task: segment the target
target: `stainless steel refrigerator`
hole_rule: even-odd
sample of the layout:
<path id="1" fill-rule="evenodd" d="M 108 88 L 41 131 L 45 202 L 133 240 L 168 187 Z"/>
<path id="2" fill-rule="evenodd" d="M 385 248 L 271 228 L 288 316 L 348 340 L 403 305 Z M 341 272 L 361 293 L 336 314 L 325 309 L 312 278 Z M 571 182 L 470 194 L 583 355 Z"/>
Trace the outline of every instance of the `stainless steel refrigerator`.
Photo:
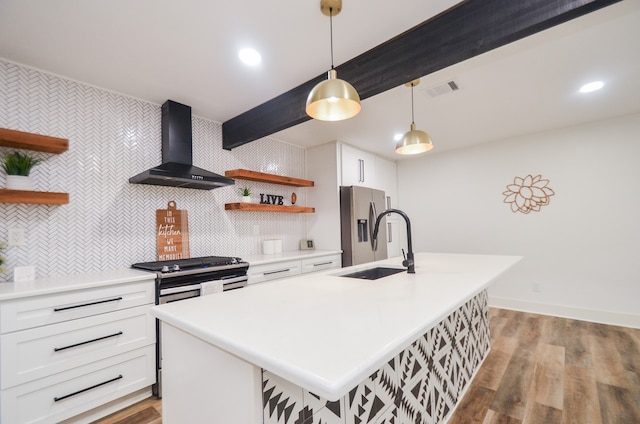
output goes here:
<path id="1" fill-rule="evenodd" d="M 385 210 L 385 191 L 357 186 L 341 186 L 340 191 L 341 223 L 341 245 L 343 252 L 343 267 L 370 262 L 387 258 L 387 233 L 386 216 L 381 220 L 377 240 L 373 241 L 373 232 L 377 215 Z"/>

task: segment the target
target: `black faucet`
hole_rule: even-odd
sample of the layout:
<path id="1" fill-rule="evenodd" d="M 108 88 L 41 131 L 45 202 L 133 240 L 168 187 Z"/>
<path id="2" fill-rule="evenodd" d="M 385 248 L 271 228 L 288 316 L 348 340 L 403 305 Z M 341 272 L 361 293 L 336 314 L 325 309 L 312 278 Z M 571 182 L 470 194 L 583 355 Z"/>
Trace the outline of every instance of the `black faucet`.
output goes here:
<path id="1" fill-rule="evenodd" d="M 376 220 L 373 234 L 372 239 L 376 240 L 378 235 L 380 220 L 386 215 L 390 213 L 396 213 L 402 216 L 405 220 L 407 229 L 408 251 L 405 258 L 402 263 L 403 266 L 407 267 L 407 273 L 415 273 L 415 269 L 414 256 L 412 248 L 411 227 L 410 220 L 406 213 L 400 210 L 396 209 L 389 209 L 379 214 Z"/>

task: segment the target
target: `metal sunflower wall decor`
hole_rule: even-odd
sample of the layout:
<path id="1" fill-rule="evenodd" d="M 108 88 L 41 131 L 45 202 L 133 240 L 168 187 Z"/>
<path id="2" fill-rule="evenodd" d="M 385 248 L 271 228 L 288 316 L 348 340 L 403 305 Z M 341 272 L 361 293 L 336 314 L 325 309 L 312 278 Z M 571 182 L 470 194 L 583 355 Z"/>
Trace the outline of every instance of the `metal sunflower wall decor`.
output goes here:
<path id="1" fill-rule="evenodd" d="M 539 212 L 542 206 L 549 205 L 550 197 L 556 193 L 548 186 L 550 180 L 544 179 L 539 175 L 533 177 L 530 174 L 523 178 L 515 176 L 513 184 L 507 185 L 507 191 L 502 193 L 505 197 L 504 202 L 510 204 L 512 212 L 520 212 L 526 214 L 532 211 Z"/>

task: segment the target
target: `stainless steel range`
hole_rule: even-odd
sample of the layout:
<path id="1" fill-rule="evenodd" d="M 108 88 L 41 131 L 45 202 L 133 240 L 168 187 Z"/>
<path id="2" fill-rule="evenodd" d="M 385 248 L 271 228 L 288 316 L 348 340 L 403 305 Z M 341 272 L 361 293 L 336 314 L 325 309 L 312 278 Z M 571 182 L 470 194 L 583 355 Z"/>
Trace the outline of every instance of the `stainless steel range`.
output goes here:
<path id="1" fill-rule="evenodd" d="M 236 257 L 207 256 L 195 258 L 168 261 L 146 262 L 133 264 L 131 267 L 156 273 L 156 304 L 162 304 L 200 296 L 206 283 L 221 283 L 224 291 L 242 288 L 247 285 L 247 272 L 249 264 Z M 158 398 L 162 398 L 162 359 L 161 338 L 159 321 L 156 320 L 157 343 L 156 347 L 157 357 L 157 382 L 152 391 Z"/>

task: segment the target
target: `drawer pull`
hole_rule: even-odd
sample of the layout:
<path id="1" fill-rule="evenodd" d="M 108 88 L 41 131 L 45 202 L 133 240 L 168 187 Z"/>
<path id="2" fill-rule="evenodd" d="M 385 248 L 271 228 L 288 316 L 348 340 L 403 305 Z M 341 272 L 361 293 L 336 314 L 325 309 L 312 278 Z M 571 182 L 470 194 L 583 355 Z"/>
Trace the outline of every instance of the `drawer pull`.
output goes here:
<path id="1" fill-rule="evenodd" d="M 124 332 L 120 331 L 119 332 L 105 336 L 86 341 L 66 346 L 58 348 L 57 347 L 53 349 L 55 353 L 56 352 L 76 347 L 95 342 L 122 335 L 123 333 Z"/>
<path id="2" fill-rule="evenodd" d="M 319 263 L 315 263 L 313 264 L 314 268 L 316 266 L 320 266 L 329 265 L 333 263 L 334 262 L 331 261 L 327 262 Z"/>
<path id="3" fill-rule="evenodd" d="M 118 297 L 116 298 L 108 299 L 94 302 L 64 307 L 54 308 L 54 312 L 62 311 L 72 309 L 90 306 L 106 303 L 112 302 L 119 301 L 123 299 L 122 297 Z"/>
<path id="4" fill-rule="evenodd" d="M 278 270 L 276 271 L 264 272 L 263 275 L 268 275 L 280 273 L 285 272 L 287 272 L 291 270 L 288 268 L 286 269 Z"/>
<path id="5" fill-rule="evenodd" d="M 113 382 L 123 378 L 123 377 L 124 376 L 120 375 L 119 376 L 114 378 L 94 385 L 66 395 L 59 397 L 54 397 L 54 402 L 57 402 L 74 396 L 85 392 L 99 387 Z"/>

